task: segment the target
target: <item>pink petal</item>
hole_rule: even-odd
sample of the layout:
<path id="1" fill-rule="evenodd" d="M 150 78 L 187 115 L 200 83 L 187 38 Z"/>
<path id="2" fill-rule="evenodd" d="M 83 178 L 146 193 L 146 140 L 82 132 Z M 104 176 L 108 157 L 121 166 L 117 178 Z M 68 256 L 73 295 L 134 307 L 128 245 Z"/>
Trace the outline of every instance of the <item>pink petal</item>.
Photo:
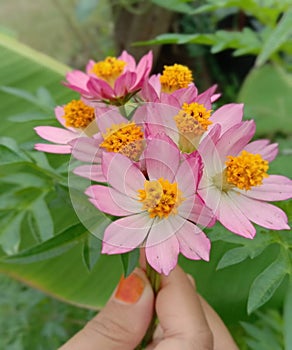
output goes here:
<path id="1" fill-rule="evenodd" d="M 87 84 L 89 80 L 89 79 L 88 75 L 83 72 L 78 70 L 74 70 L 74 71 L 67 73 L 66 78 L 67 80 L 68 81 L 63 84 L 70 88 L 82 94 L 88 94 L 88 91 Z"/>
<path id="2" fill-rule="evenodd" d="M 159 102 L 159 98 L 157 93 L 152 85 L 147 81 L 145 81 L 142 87 L 140 93 L 139 91 L 139 96 L 141 96 L 144 101 L 151 102 Z"/>
<path id="3" fill-rule="evenodd" d="M 196 84 L 191 84 L 186 88 L 179 89 L 175 91 L 174 91 L 172 95 L 177 99 L 180 107 L 186 102 L 186 103 L 190 103 L 195 101 L 198 95 L 198 91 L 196 86 L 194 85 Z"/>
<path id="4" fill-rule="evenodd" d="M 63 118 L 64 114 L 64 108 L 60 106 L 57 106 L 54 111 L 55 111 L 55 114 L 56 118 L 59 122 L 59 123 L 70 130 L 74 130 L 75 129 L 71 128 L 66 127 L 65 123 L 65 119 Z"/>
<path id="5" fill-rule="evenodd" d="M 137 76 L 135 86 L 133 87 L 137 88 L 141 87 L 141 85 L 143 82 L 145 78 L 147 78 L 152 68 L 153 59 L 153 55 L 152 51 L 150 51 L 145 55 L 143 56 L 137 66 L 136 71 Z"/>
<path id="6" fill-rule="evenodd" d="M 105 231 L 103 240 L 103 244 L 102 253 L 111 254 L 117 254 L 127 252 L 132 250 L 141 244 L 145 239 L 150 229 L 153 219 L 149 220 L 149 215 L 144 213 L 140 213 L 142 214 L 131 215 L 115 221 L 108 226 Z"/>
<path id="7" fill-rule="evenodd" d="M 106 133 L 110 127 L 111 128 L 114 124 L 116 124 L 128 123 L 128 120 L 122 116 L 117 111 L 113 110 L 108 110 L 107 112 L 99 115 L 96 120 L 99 129 L 102 134 L 106 134 Z"/>
<path id="8" fill-rule="evenodd" d="M 101 165 L 84 165 L 76 167 L 73 171 L 73 173 L 79 176 L 87 178 L 94 181 L 101 182 L 106 182 L 106 180 L 103 174 L 102 170 Z"/>
<path id="9" fill-rule="evenodd" d="M 251 153 L 256 154 L 260 154 L 263 158 L 264 159 L 270 162 L 271 161 L 275 158 L 278 152 L 278 144 L 274 143 L 272 144 L 271 145 L 270 140 L 257 140 L 248 144 L 245 148 L 245 150 Z"/>
<path id="10" fill-rule="evenodd" d="M 187 221 L 186 220 L 183 226 L 176 235 L 179 242 L 180 252 L 185 256 L 190 259 L 197 260 L 201 259 L 209 261 L 209 258 L 211 245 L 210 241 L 201 229 L 195 225 Z"/>
<path id="11" fill-rule="evenodd" d="M 215 223 L 215 217 L 211 209 L 207 207 L 205 203 L 200 197 L 201 196 L 196 195 L 185 200 L 178 208 L 178 214 L 185 219 L 193 222 L 202 226 L 203 227 L 209 227 L 214 225 Z"/>
<path id="12" fill-rule="evenodd" d="M 217 87 L 217 85 L 214 85 L 199 95 L 197 97 L 195 101 L 196 102 L 200 104 L 203 104 L 207 110 L 211 110 L 212 108 L 212 103 L 211 99 Z"/>
<path id="13" fill-rule="evenodd" d="M 70 154 L 71 152 L 71 146 L 67 145 L 57 145 L 45 144 L 37 143 L 39 144 L 35 144 L 34 148 L 39 151 L 51 153 L 62 154 Z"/>
<path id="14" fill-rule="evenodd" d="M 172 182 L 174 179 L 179 165 L 180 159 L 180 152 L 176 146 L 174 145 L 172 141 L 166 138 L 162 139 L 157 137 L 157 138 L 150 140 L 147 147 L 145 151 L 145 155 L 146 163 L 148 174 L 150 180 L 162 178 L 166 179 Z"/>
<path id="15" fill-rule="evenodd" d="M 137 199 L 138 197 L 138 190 L 144 188 L 144 184 L 146 179 L 138 167 L 128 158 L 118 153 L 103 152 L 102 165 L 104 175 L 111 186 L 127 196 Z"/>
<path id="16" fill-rule="evenodd" d="M 124 50 L 120 56 L 117 58 L 127 63 L 124 70 L 130 71 L 134 71 L 136 68 L 136 62 L 133 56 L 128 53 L 128 52 Z"/>
<path id="17" fill-rule="evenodd" d="M 109 84 L 105 81 L 96 77 L 91 77 L 87 84 L 87 88 L 92 97 L 98 99 L 98 100 L 111 99 L 115 98 L 115 95 L 113 90 Z"/>
<path id="18" fill-rule="evenodd" d="M 133 91 L 133 87 L 136 81 L 137 74 L 134 72 L 127 71 L 120 76 L 119 76 L 115 82 L 114 88 L 114 92 L 116 97 L 122 97 Z"/>
<path id="19" fill-rule="evenodd" d="M 232 156 L 236 156 L 245 148 L 247 144 L 253 136 L 255 132 L 255 122 L 253 120 L 244 122 L 235 125 L 224 133 L 216 144 L 216 148 L 219 155 L 223 163 L 225 163 L 227 156 L 231 155 Z"/>
<path id="20" fill-rule="evenodd" d="M 86 192 L 84 193 L 90 197 L 90 201 L 101 211 L 115 216 L 125 216 L 130 215 L 134 213 L 138 213 L 142 211 L 142 204 L 136 200 L 126 196 L 120 192 L 112 188 L 106 186 L 98 185 L 94 185 L 87 188 Z"/>
<path id="21" fill-rule="evenodd" d="M 174 269 L 177 264 L 178 257 L 179 251 L 179 244 L 176 236 L 172 236 L 166 240 L 154 246 L 148 245 L 148 239 L 147 244 L 145 250 L 148 263 L 159 273 L 163 273 L 165 275 L 169 275 L 170 271 Z"/>
<path id="22" fill-rule="evenodd" d="M 221 125 L 221 134 L 225 133 L 225 132 L 233 126 L 241 122 L 242 122 L 243 112 L 244 105 L 242 104 L 231 103 L 231 104 L 224 105 L 214 112 L 210 118 L 210 122 L 211 120 L 213 124 L 218 123 Z"/>
<path id="23" fill-rule="evenodd" d="M 227 193 L 221 192 L 221 200 L 216 211 L 217 218 L 221 223 L 224 226 L 231 231 L 241 236 L 248 238 L 253 238 L 256 233 L 256 231 L 254 227 L 246 216 L 237 206 L 232 197 L 230 197 L 229 192 Z"/>
<path id="24" fill-rule="evenodd" d="M 259 225 L 269 229 L 279 230 L 284 229 L 290 229 L 287 223 L 288 221 L 286 214 L 282 210 L 277 207 L 267 203 L 249 198 L 245 196 L 232 191 L 230 191 L 229 196 L 232 200 L 237 206 L 243 214 L 250 220 Z"/>
<path id="25" fill-rule="evenodd" d="M 201 141 L 198 148 L 198 152 L 202 159 L 204 166 L 204 172 L 206 177 L 212 178 L 216 174 L 222 172 L 224 166 L 224 161 L 221 160 L 221 156 L 218 152 L 216 145 L 218 141 L 221 131 L 221 126 L 217 123 L 209 132 L 205 134 L 203 139 Z"/>
<path id="26" fill-rule="evenodd" d="M 101 161 L 101 155 L 102 151 L 99 146 L 100 142 L 98 140 L 91 138 L 85 137 L 81 137 L 71 142 L 72 148 L 72 155 L 77 159 L 85 162 L 94 163 L 100 163 Z"/>
<path id="27" fill-rule="evenodd" d="M 243 191 L 237 190 L 248 197 L 260 200 L 269 201 L 278 201 L 292 198 L 292 181 L 288 178 L 284 176 L 278 175 L 270 175 L 269 177 L 264 179 L 262 185 L 253 187 L 250 191 Z"/>
<path id="28" fill-rule="evenodd" d="M 93 68 L 96 62 L 93 60 L 89 60 L 86 66 L 86 73 L 89 74 L 93 74 L 92 71 Z"/>
<path id="29" fill-rule="evenodd" d="M 48 126 L 39 126 L 34 128 L 34 129 L 39 136 L 46 140 L 56 143 L 62 144 L 66 144 L 72 140 L 77 138 L 78 137 L 78 133 L 77 132 L 73 132 L 68 130 L 56 127 Z"/>
<path id="30" fill-rule="evenodd" d="M 182 191 L 184 199 L 192 195 L 196 192 L 201 176 L 202 168 L 203 166 L 201 158 L 198 153 L 194 153 L 192 156 L 182 161 L 175 177 L 175 180 L 178 184 L 179 189 Z"/>

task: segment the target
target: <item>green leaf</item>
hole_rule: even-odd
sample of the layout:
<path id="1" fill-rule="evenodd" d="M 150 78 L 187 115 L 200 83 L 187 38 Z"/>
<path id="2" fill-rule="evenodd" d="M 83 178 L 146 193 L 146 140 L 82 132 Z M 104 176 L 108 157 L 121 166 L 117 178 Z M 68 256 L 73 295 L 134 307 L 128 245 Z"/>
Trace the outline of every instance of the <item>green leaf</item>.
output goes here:
<path id="1" fill-rule="evenodd" d="M 80 239 L 86 235 L 88 231 L 81 224 L 77 224 L 70 227 L 54 237 L 40 244 L 16 254 L 10 256 L 4 260 L 4 262 L 11 263 L 30 263 L 44 260 L 52 258 L 62 254 L 77 244 Z"/>
<path id="2" fill-rule="evenodd" d="M 24 160 L 23 158 L 19 156 L 20 155 L 16 153 L 4 145 L 0 145 L 0 166 L 3 165 L 7 164 L 23 162 Z"/>
<path id="3" fill-rule="evenodd" d="M 30 213 L 30 226 L 35 235 L 38 239 L 38 241 L 43 241 L 47 240 L 53 236 L 54 232 L 54 225 L 48 206 L 43 198 L 38 198 L 30 207 L 31 212 Z"/>
<path id="4" fill-rule="evenodd" d="M 6 254 L 11 255 L 17 253 L 19 248 L 21 238 L 20 231 L 22 221 L 24 216 L 24 212 L 15 212 L 3 226 L 3 224 L 1 225 L 0 238 L 0 246 L 1 244 L 3 250 Z"/>
<path id="5" fill-rule="evenodd" d="M 274 65 L 265 65 L 265 66 L 251 70 L 251 71 L 246 78 L 238 96 L 238 102 L 243 102 L 245 105 L 245 115 L 248 119 L 252 118 L 255 120 L 257 127 L 257 135 L 272 134 L 279 132 L 286 134 L 292 132 L 292 120 L 291 116 L 292 104 L 291 93 L 292 79 L 292 75 L 285 71 L 281 67 Z"/>
<path id="6" fill-rule="evenodd" d="M 101 254 L 102 240 L 89 233 L 87 237 L 85 238 L 83 248 L 83 256 L 84 262 L 89 271 L 91 271 L 97 262 L 100 257 Z"/>
<path id="7" fill-rule="evenodd" d="M 257 58 L 256 62 L 256 66 L 259 67 L 263 65 L 271 56 L 274 53 L 281 47 L 281 45 L 285 43 L 292 33 L 292 7 L 290 10 L 283 14 L 283 16 L 280 20 L 276 27 L 264 43 L 261 52 Z"/>
<path id="8" fill-rule="evenodd" d="M 126 277 L 130 275 L 137 265 L 139 260 L 140 252 L 138 248 L 127 253 L 121 254 L 121 257 L 124 270 L 124 276 Z"/>
<path id="9" fill-rule="evenodd" d="M 248 313 L 251 313 L 264 304 L 270 299 L 279 286 L 283 280 L 285 276 L 289 271 L 289 261 L 287 258 L 286 253 L 281 250 L 279 255 L 277 259 L 270 265 L 260 274 L 256 278 L 253 283 L 250 290 L 248 302 Z"/>
<path id="10" fill-rule="evenodd" d="M 284 302 L 284 333 L 285 345 L 285 349 L 292 349 L 292 334 L 291 330 L 292 318 L 292 279 L 290 274 L 289 284 L 287 290 L 287 291 Z"/>
<path id="11" fill-rule="evenodd" d="M 247 248 L 245 247 L 238 247 L 228 251 L 224 254 L 222 258 L 219 262 L 217 268 L 219 270 L 224 268 L 238 263 L 248 258 L 249 254 L 249 252 Z"/>

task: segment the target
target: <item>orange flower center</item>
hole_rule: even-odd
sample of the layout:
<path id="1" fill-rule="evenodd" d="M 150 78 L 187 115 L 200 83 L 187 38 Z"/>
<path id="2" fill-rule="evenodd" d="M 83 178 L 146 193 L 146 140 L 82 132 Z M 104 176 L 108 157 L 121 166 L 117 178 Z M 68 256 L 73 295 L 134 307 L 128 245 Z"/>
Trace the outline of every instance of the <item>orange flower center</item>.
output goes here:
<path id="1" fill-rule="evenodd" d="M 84 129 L 85 128 L 95 119 L 94 108 L 86 105 L 82 100 L 73 100 L 64 106 L 64 113 L 63 117 L 65 120 L 65 124 L 67 127 L 71 127 Z"/>
<path id="2" fill-rule="evenodd" d="M 175 64 L 171 66 L 164 66 L 164 69 L 162 75 L 160 76 L 160 80 L 162 87 L 162 91 L 167 93 L 171 93 L 179 89 L 188 87 L 188 86 L 193 80 L 193 78 L 191 70 L 186 66 L 178 64 Z"/>

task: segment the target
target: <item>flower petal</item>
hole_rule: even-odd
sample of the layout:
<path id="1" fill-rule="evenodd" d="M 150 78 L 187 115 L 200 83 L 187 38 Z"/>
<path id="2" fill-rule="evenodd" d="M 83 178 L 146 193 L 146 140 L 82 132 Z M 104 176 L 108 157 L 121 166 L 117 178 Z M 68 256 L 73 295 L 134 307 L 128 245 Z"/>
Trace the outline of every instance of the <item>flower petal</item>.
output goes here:
<path id="1" fill-rule="evenodd" d="M 156 245 L 148 245 L 148 239 L 147 241 L 145 251 L 147 260 L 152 267 L 159 273 L 163 273 L 165 275 L 169 275 L 170 271 L 174 269 L 177 264 L 178 257 L 179 251 L 179 244 L 176 236 L 171 236 L 171 237 L 160 243 Z M 151 234 L 151 229 L 150 234 Z"/>
<path id="2" fill-rule="evenodd" d="M 210 241 L 201 229 L 187 220 L 176 235 L 179 242 L 180 252 L 186 257 L 190 259 L 197 260 L 201 259 L 209 261 L 209 258 L 211 245 Z"/>
<path id="3" fill-rule="evenodd" d="M 233 198 L 227 193 L 222 192 L 221 195 L 219 204 L 215 214 L 216 214 L 217 218 L 221 223 L 224 226 L 231 231 L 241 236 L 248 238 L 253 238 L 256 233 L 256 231 L 254 227 L 246 216 L 238 207 L 234 202 Z"/>
<path id="4" fill-rule="evenodd" d="M 233 126 L 241 122 L 242 122 L 243 112 L 244 105 L 242 104 L 231 103 L 231 104 L 224 105 L 214 112 L 210 118 L 210 120 L 213 124 L 218 123 L 221 125 L 221 134 L 225 133 L 225 132 Z"/>
<path id="5" fill-rule="evenodd" d="M 126 195 L 135 199 L 137 199 L 138 195 L 138 189 L 144 189 L 145 177 L 135 163 L 134 163 L 128 158 L 118 153 L 103 152 L 102 165 L 104 175 L 110 185 L 117 190 Z"/>
<path id="6" fill-rule="evenodd" d="M 226 161 L 226 157 L 230 155 L 233 156 L 237 156 L 246 146 L 253 136 L 255 132 L 255 123 L 252 119 L 251 121 L 246 121 L 235 125 L 224 133 L 220 138 L 216 145 L 217 151 L 223 163 Z"/>
<path id="7" fill-rule="evenodd" d="M 109 84 L 103 80 L 96 77 L 90 77 L 90 79 L 87 84 L 87 88 L 92 97 L 101 100 L 107 99 L 111 99 L 115 98 L 115 95 L 113 90 Z"/>
<path id="8" fill-rule="evenodd" d="M 76 167 L 73 171 L 73 173 L 79 176 L 90 179 L 91 180 L 99 182 L 106 182 L 106 180 L 103 174 L 101 165 L 83 165 Z"/>
<path id="9" fill-rule="evenodd" d="M 272 144 L 271 145 L 270 140 L 257 140 L 248 144 L 245 148 L 245 150 L 251 153 L 256 154 L 260 154 L 263 158 L 264 159 L 270 162 L 271 161 L 275 158 L 278 152 L 278 144 L 274 143 Z"/>
<path id="10" fill-rule="evenodd" d="M 37 143 L 39 144 L 35 144 L 34 148 L 39 151 L 51 153 L 60 154 L 70 154 L 72 149 L 70 145 L 57 145 L 45 144 Z"/>
<path id="11" fill-rule="evenodd" d="M 245 196 L 232 191 L 230 191 L 229 196 L 232 200 L 237 206 L 243 214 L 250 220 L 259 225 L 269 229 L 279 230 L 284 229 L 291 229 L 288 225 L 288 220 L 286 214 L 282 210 L 275 206 L 267 203 L 249 198 Z"/>
<path id="12" fill-rule="evenodd" d="M 125 73 L 124 73 L 116 79 L 114 86 L 114 92 L 116 97 L 122 97 L 133 91 L 133 88 L 135 84 L 137 75 L 136 74 L 135 72 L 126 71 Z"/>
<path id="13" fill-rule="evenodd" d="M 292 198 L 292 181 L 288 178 L 284 176 L 278 175 L 269 175 L 269 177 L 264 179 L 262 185 L 253 187 L 252 189 L 248 191 L 239 190 L 237 191 L 248 197 L 260 200 L 271 201 L 278 201 Z"/>
<path id="14" fill-rule="evenodd" d="M 145 239 L 150 229 L 153 220 L 149 218 L 149 215 L 144 213 L 128 216 L 121 219 L 115 221 L 108 226 L 105 231 L 103 239 L 103 244 L 102 253 L 111 254 L 115 254 L 124 253 L 132 250 L 141 244 Z"/>
<path id="15" fill-rule="evenodd" d="M 186 159 L 183 160 L 179 167 L 175 177 L 175 180 L 178 184 L 179 189 L 181 190 L 184 198 L 194 195 L 197 189 L 199 181 L 200 181 L 202 173 L 202 169 L 203 165 L 200 155 L 196 152 Z"/>
<path id="16" fill-rule="evenodd" d="M 119 114 L 115 109 L 109 110 L 109 108 L 108 108 L 106 113 L 99 114 L 96 119 L 97 123 L 99 129 L 102 134 L 106 134 L 106 133 L 110 127 L 111 128 L 114 124 L 116 124 L 128 123 L 128 120 Z"/>
<path id="17" fill-rule="evenodd" d="M 85 194 L 89 196 L 91 201 L 100 211 L 116 216 L 125 216 L 130 215 L 134 213 L 138 213 L 142 211 L 142 205 L 138 201 L 126 196 L 120 192 L 112 188 L 106 186 L 98 185 L 94 185 L 86 188 Z"/>
<path id="18" fill-rule="evenodd" d="M 82 94 L 88 95 L 88 91 L 87 84 L 89 80 L 89 79 L 88 75 L 81 71 L 77 70 L 74 70 L 66 74 L 67 83 L 66 81 L 64 84 L 64 85 Z"/>
<path id="19" fill-rule="evenodd" d="M 124 69 L 126 71 L 134 71 L 136 68 L 136 63 L 135 58 L 131 55 L 125 50 L 124 50 L 118 58 L 119 59 L 127 63 Z"/>
<path id="20" fill-rule="evenodd" d="M 48 126 L 39 126 L 34 128 L 34 129 L 39 136 L 48 141 L 60 144 L 66 144 L 72 140 L 77 138 L 79 134 L 76 132 L 69 131 L 69 130 L 56 127 Z"/>
<path id="21" fill-rule="evenodd" d="M 101 163 L 101 155 L 102 151 L 99 146 L 100 142 L 98 139 L 96 139 L 85 137 L 81 137 L 69 143 L 72 145 L 72 155 L 77 159 L 85 162 L 94 163 Z"/>
<path id="22" fill-rule="evenodd" d="M 180 158 L 180 151 L 170 139 L 161 135 L 157 135 L 157 137 L 153 139 L 149 140 L 148 145 L 145 151 L 145 157 L 148 174 L 150 180 L 156 180 L 160 178 L 166 179 L 172 182 L 179 166 Z"/>

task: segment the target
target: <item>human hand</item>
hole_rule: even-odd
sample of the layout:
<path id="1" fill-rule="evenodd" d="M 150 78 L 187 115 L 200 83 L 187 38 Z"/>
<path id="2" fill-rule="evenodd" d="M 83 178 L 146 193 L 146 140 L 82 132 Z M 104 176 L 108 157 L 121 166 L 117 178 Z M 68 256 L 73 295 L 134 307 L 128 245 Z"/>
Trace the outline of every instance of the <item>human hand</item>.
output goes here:
<path id="1" fill-rule="evenodd" d="M 151 286 L 144 272 L 138 268 L 127 278 L 121 280 L 115 292 L 106 305 L 95 318 L 94 318 L 78 333 L 58 350 L 132 350 L 140 343 L 146 332 L 152 317 L 155 306 L 160 325 L 156 331 L 153 343 L 147 347 L 147 350 L 234 350 L 238 349 L 223 322 L 206 301 L 196 293 L 195 286 L 193 280 L 187 276 L 178 265 L 168 276 L 162 276 L 161 283 L 161 288 L 155 300 Z"/>

